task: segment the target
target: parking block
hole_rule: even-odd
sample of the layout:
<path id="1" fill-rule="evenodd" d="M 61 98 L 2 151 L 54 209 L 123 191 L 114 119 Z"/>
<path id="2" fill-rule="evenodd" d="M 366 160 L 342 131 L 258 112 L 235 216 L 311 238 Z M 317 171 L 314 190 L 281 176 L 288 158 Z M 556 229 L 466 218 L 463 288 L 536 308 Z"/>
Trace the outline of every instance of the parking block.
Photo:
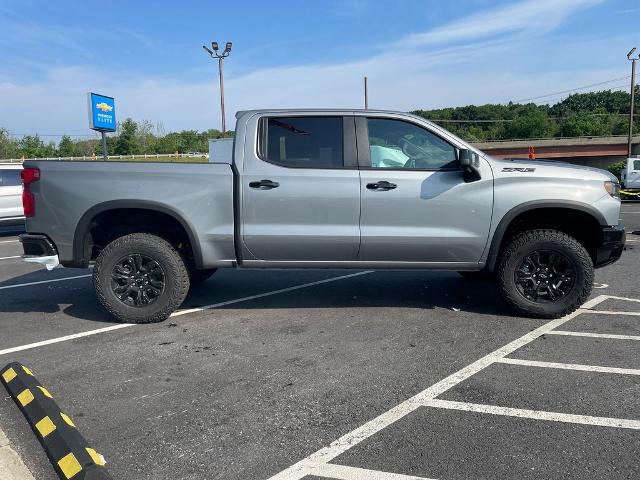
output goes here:
<path id="1" fill-rule="evenodd" d="M 2 382 L 25 416 L 46 452 L 59 477 L 64 480 L 112 480 L 104 466 L 105 462 L 103 457 L 91 448 L 77 429 L 71 418 L 60 409 L 50 392 L 38 382 L 30 369 L 19 363 L 13 362 L 4 367 L 0 374 Z"/>

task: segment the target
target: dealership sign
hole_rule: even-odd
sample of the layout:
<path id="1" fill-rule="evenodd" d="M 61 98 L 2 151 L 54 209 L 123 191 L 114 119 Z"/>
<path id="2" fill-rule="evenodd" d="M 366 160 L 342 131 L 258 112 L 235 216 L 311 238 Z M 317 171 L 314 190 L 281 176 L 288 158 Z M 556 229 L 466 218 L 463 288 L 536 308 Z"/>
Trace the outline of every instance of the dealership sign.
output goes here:
<path id="1" fill-rule="evenodd" d="M 91 129 L 103 132 L 111 132 L 116 131 L 116 123 L 115 102 L 114 98 L 92 93 L 88 93 L 89 121 L 89 125 Z"/>

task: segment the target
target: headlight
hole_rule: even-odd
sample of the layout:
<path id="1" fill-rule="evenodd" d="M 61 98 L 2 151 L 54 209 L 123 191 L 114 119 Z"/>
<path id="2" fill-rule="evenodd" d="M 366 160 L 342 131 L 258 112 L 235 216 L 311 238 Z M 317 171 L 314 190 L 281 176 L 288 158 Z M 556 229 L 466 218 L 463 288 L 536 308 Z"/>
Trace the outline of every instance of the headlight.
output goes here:
<path id="1" fill-rule="evenodd" d="M 614 198 L 616 198 L 620 199 L 620 184 L 616 182 L 610 181 L 605 181 L 604 183 L 604 187 L 608 194 Z"/>

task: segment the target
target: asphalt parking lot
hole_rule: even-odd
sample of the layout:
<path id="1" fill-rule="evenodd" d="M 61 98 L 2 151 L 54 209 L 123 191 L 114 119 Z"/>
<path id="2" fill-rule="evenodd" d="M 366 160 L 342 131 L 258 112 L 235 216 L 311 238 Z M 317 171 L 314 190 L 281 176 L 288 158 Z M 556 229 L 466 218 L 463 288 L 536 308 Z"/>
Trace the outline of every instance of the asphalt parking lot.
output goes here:
<path id="1" fill-rule="evenodd" d="M 163 323 L 139 326 L 116 325 L 95 300 L 87 270 L 56 269 L 52 273 L 20 261 L 20 245 L 11 231 L 0 235 L 0 366 L 15 360 L 30 366 L 94 447 L 107 458 L 107 467 L 115 479 L 379 479 L 623 479 L 640 477 L 640 287 L 640 234 L 640 205 L 624 203 L 622 217 L 629 231 L 627 249 L 620 261 L 597 271 L 593 297 L 581 310 L 563 319 L 550 321 L 513 317 L 500 302 L 490 283 L 464 280 L 455 273 L 417 272 L 293 271 L 223 270 L 191 292 L 181 312 Z M 13 400 L 0 390 L 0 426 L 37 480 L 57 479 L 46 456 Z"/>

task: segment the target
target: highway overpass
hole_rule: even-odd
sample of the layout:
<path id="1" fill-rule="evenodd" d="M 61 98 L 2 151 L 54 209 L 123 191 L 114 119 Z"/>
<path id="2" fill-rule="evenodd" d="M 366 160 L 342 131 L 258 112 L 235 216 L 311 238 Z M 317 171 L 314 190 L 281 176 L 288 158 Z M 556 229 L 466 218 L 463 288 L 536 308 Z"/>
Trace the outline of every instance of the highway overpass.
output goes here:
<path id="1" fill-rule="evenodd" d="M 609 165 L 627 158 L 627 136 L 612 136 L 610 137 L 587 137 L 544 139 L 515 140 L 473 143 L 476 147 L 496 158 L 528 158 L 529 146 L 533 146 L 537 159 L 555 159 L 583 165 L 605 168 Z M 632 155 L 640 155 L 640 135 L 632 138 Z"/>

